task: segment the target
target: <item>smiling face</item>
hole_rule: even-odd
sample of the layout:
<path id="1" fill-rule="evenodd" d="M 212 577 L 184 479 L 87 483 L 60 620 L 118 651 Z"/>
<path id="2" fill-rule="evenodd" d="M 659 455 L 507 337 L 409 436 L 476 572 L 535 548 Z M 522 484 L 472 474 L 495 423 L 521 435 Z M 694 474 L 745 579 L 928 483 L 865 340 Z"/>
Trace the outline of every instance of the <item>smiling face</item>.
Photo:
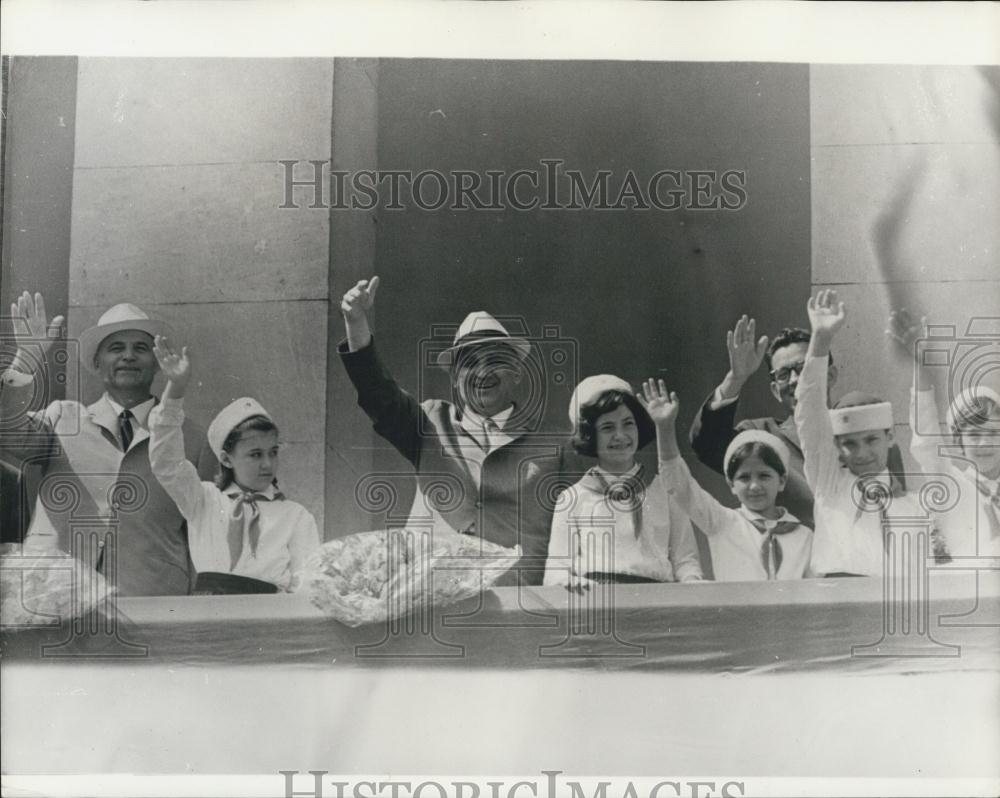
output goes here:
<path id="1" fill-rule="evenodd" d="M 229 452 L 223 451 L 220 457 L 221 464 L 232 469 L 236 484 L 245 490 L 260 492 L 265 490 L 277 476 L 279 455 L 278 434 L 276 430 L 262 431 L 250 429 L 244 432 Z"/>
<path id="2" fill-rule="evenodd" d="M 737 467 L 730 483 L 730 489 L 743 506 L 762 515 L 767 515 L 774 510 L 777 497 L 786 484 L 786 477 L 765 462 L 755 453 L 746 457 Z"/>
<path id="3" fill-rule="evenodd" d="M 632 468 L 635 461 L 635 455 L 638 448 L 639 432 L 636 420 L 632 412 L 624 403 L 614 409 L 598 417 L 594 425 L 597 457 L 600 467 L 612 473 L 622 473 Z"/>
<path id="4" fill-rule="evenodd" d="M 158 369 L 158 364 L 152 350 L 153 341 L 151 336 L 144 332 L 136 330 L 123 330 L 110 335 L 100 343 L 95 359 L 95 365 L 109 394 L 113 397 L 121 393 L 129 394 L 142 393 L 148 395 L 151 386 Z"/>
<path id="5" fill-rule="evenodd" d="M 840 461 L 856 476 L 867 476 L 881 473 L 887 469 L 889 451 L 893 443 L 893 433 L 889 430 L 865 430 L 862 431 L 835 436 Z"/>
<path id="6" fill-rule="evenodd" d="M 772 353 L 771 362 L 771 393 L 789 412 L 794 412 L 796 401 L 796 391 L 800 375 L 805 363 L 808 348 L 808 344 L 803 342 L 794 342 L 781 347 Z M 837 376 L 837 369 L 832 363 L 828 366 L 827 381 L 828 391 L 835 384 Z"/>
<path id="7" fill-rule="evenodd" d="M 453 382 L 463 403 L 480 416 L 490 417 L 505 410 L 513 404 L 516 390 L 522 378 L 522 365 L 516 351 L 511 346 L 486 344 L 473 347 L 463 354 L 453 372 Z"/>

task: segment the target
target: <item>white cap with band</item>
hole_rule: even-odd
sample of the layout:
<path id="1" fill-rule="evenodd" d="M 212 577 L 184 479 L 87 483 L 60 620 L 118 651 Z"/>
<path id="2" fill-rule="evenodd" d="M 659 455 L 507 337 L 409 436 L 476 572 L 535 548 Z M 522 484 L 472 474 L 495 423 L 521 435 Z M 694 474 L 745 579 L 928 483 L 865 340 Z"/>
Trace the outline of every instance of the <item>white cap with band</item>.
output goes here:
<path id="1" fill-rule="evenodd" d="M 736 435 L 727 448 L 724 456 L 723 467 L 723 474 L 728 473 L 730 462 L 737 451 L 747 444 L 758 443 L 762 444 L 773 450 L 782 462 L 786 475 L 789 471 L 791 455 L 787 445 L 777 436 L 764 430 L 751 429 L 743 431 Z"/>
<path id="2" fill-rule="evenodd" d="M 834 435 L 845 435 L 870 430 L 878 430 L 893 429 L 894 421 L 892 406 L 890 402 L 878 402 L 880 403 L 853 405 L 829 410 L 830 420 Z"/>
<path id="3" fill-rule="evenodd" d="M 271 420 L 271 416 L 259 402 L 249 397 L 243 397 L 232 402 L 219 412 L 208 427 L 207 438 L 211 449 L 217 458 L 221 458 L 224 443 L 229 434 L 239 425 L 251 417 L 262 416 Z"/>

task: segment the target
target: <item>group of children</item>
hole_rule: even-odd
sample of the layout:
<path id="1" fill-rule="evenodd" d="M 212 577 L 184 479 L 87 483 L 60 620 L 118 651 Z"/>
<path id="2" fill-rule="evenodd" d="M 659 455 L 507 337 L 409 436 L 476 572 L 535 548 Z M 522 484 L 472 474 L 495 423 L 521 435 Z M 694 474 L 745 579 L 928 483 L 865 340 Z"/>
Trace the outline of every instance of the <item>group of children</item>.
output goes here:
<path id="1" fill-rule="evenodd" d="M 716 581 L 782 580 L 818 576 L 882 574 L 891 517 L 918 518 L 927 514 L 886 468 L 894 429 L 891 404 L 856 391 L 827 409 L 827 364 L 832 340 L 845 321 L 845 310 L 834 291 L 822 291 L 807 304 L 812 333 L 798 383 L 794 417 L 805 459 L 805 473 L 815 497 L 815 530 L 801 522 L 778 503 L 789 474 L 789 450 L 780 438 L 761 429 L 739 432 L 724 454 L 724 474 L 739 508 L 725 507 L 698 484 L 680 455 L 675 429 L 680 403 L 661 381 L 648 380 L 637 394 L 625 380 L 607 374 L 585 378 L 574 392 L 570 408 L 576 451 L 598 463 L 559 496 L 553 517 L 544 582 L 580 588 L 596 581 L 698 582 L 704 579 L 692 526 L 707 535 Z M 180 434 L 184 393 L 192 371 L 187 349 L 176 352 L 158 335 L 153 350 L 168 383 L 160 402 L 149 415 L 150 461 L 154 473 L 186 518 L 192 559 L 199 574 L 241 580 L 236 592 L 291 590 L 307 555 L 321 543 L 315 522 L 305 507 L 286 499 L 277 488 L 278 430 L 267 411 L 251 398 L 238 399 L 219 413 L 208 429 L 208 441 L 222 468 L 216 483 L 202 482 L 185 456 Z M 930 521 L 937 555 L 1000 554 L 1000 447 L 993 438 L 1000 424 L 1000 396 L 985 387 L 964 394 L 952 404 L 947 421 L 967 468 L 941 457 L 937 438 L 920 435 L 917 430 L 937 427 L 936 407 L 930 382 L 918 358 L 911 418 L 914 433 L 912 454 L 926 472 L 951 474 L 962 489 L 957 510 Z M 892 314 L 890 330 L 901 346 L 911 350 L 921 328 L 904 314 Z M 645 478 L 635 453 L 656 438 L 659 466 L 653 479 Z"/>
<path id="2" fill-rule="evenodd" d="M 594 581 L 697 581 L 702 579 L 691 523 L 708 537 L 716 581 L 744 581 L 883 574 L 890 528 L 911 530 L 924 519 L 931 552 L 939 563 L 953 556 L 1000 556 L 1000 395 L 984 386 L 962 392 L 948 409 L 948 427 L 961 458 L 942 457 L 940 439 L 919 431 L 938 427 L 933 388 L 919 356 L 911 413 L 913 456 L 927 475 L 950 475 L 957 487 L 955 506 L 938 515 L 907 493 L 887 465 L 894 435 L 891 404 L 862 391 L 847 394 L 830 410 L 827 406 L 828 359 L 832 340 L 845 321 L 845 310 L 835 291 L 825 290 L 808 301 L 811 336 L 797 386 L 794 418 L 805 460 L 805 474 L 815 498 L 815 531 L 777 503 L 789 475 L 789 450 L 780 438 L 761 429 L 739 432 L 724 454 L 724 474 L 740 508 L 725 507 L 698 485 L 679 453 L 675 427 L 679 405 L 662 381 L 648 380 L 637 395 L 625 381 L 606 375 L 584 379 L 573 395 L 570 412 L 576 428 L 574 447 L 582 454 L 596 457 L 598 464 L 560 497 L 553 521 L 544 583 L 582 587 Z M 903 312 L 891 314 L 889 332 L 902 348 L 915 354 L 922 328 Z M 656 435 L 659 471 L 652 481 L 644 480 L 634 454 Z"/>

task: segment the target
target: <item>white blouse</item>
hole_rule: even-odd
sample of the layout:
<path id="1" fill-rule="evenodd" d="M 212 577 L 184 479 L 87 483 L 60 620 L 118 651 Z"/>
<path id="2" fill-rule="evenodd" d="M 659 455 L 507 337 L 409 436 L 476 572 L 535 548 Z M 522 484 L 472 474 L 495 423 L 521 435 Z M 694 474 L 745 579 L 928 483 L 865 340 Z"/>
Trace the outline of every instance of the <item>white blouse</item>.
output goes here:
<path id="1" fill-rule="evenodd" d="M 252 550 L 245 530 L 241 556 L 233 568 L 227 535 L 230 519 L 241 492 L 237 486 L 224 491 L 211 482 L 202 482 L 195 468 L 184 456 L 181 426 L 184 419 L 183 400 L 163 399 L 149 414 L 150 439 L 149 456 L 152 471 L 187 521 L 190 552 L 195 569 L 199 572 L 231 573 L 272 583 L 284 590 L 288 590 L 309 553 L 321 544 L 313 515 L 298 503 L 285 499 L 258 502 L 260 535 L 255 554 Z M 271 486 L 265 494 L 275 495 Z"/>

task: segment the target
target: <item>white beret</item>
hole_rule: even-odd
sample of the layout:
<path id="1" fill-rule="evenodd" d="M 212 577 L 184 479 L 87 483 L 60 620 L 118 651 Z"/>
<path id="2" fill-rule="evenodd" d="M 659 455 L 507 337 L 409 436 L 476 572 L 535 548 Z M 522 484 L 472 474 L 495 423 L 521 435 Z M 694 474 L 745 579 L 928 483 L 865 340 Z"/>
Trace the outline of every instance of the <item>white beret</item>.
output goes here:
<path id="1" fill-rule="evenodd" d="M 736 435 L 727 448 L 724 456 L 723 469 L 724 474 L 728 472 L 729 464 L 735 452 L 748 443 L 760 443 L 769 447 L 777 454 L 783 465 L 786 475 L 790 468 L 790 452 L 787 446 L 780 438 L 773 434 L 763 430 L 752 429 L 743 431 Z"/>
<path id="2" fill-rule="evenodd" d="M 841 435 L 870 430 L 893 429 L 894 421 L 892 406 L 888 401 L 873 404 L 853 405 L 829 410 L 830 420 L 834 435 Z"/>
<path id="3" fill-rule="evenodd" d="M 612 375 L 603 374 L 588 377 L 581 381 L 574 390 L 569 404 L 569 417 L 572 424 L 576 425 L 580 417 L 581 409 L 596 402 L 602 394 L 611 391 L 616 391 L 634 396 L 634 392 L 630 385 L 622 379 Z"/>
<path id="4" fill-rule="evenodd" d="M 221 458 L 224 442 L 233 429 L 246 420 L 255 416 L 264 416 L 270 420 L 271 417 L 261 404 L 251 397 L 244 397 L 234 401 L 225 407 L 213 420 L 207 429 L 207 437 L 209 445 L 217 458 Z"/>
<path id="5" fill-rule="evenodd" d="M 954 430 L 959 417 L 963 416 L 977 400 L 988 400 L 1000 408 L 1000 394 L 985 386 L 978 386 L 973 388 L 967 388 L 961 391 L 951 404 L 947 412 L 946 420 L 949 429 Z"/>

